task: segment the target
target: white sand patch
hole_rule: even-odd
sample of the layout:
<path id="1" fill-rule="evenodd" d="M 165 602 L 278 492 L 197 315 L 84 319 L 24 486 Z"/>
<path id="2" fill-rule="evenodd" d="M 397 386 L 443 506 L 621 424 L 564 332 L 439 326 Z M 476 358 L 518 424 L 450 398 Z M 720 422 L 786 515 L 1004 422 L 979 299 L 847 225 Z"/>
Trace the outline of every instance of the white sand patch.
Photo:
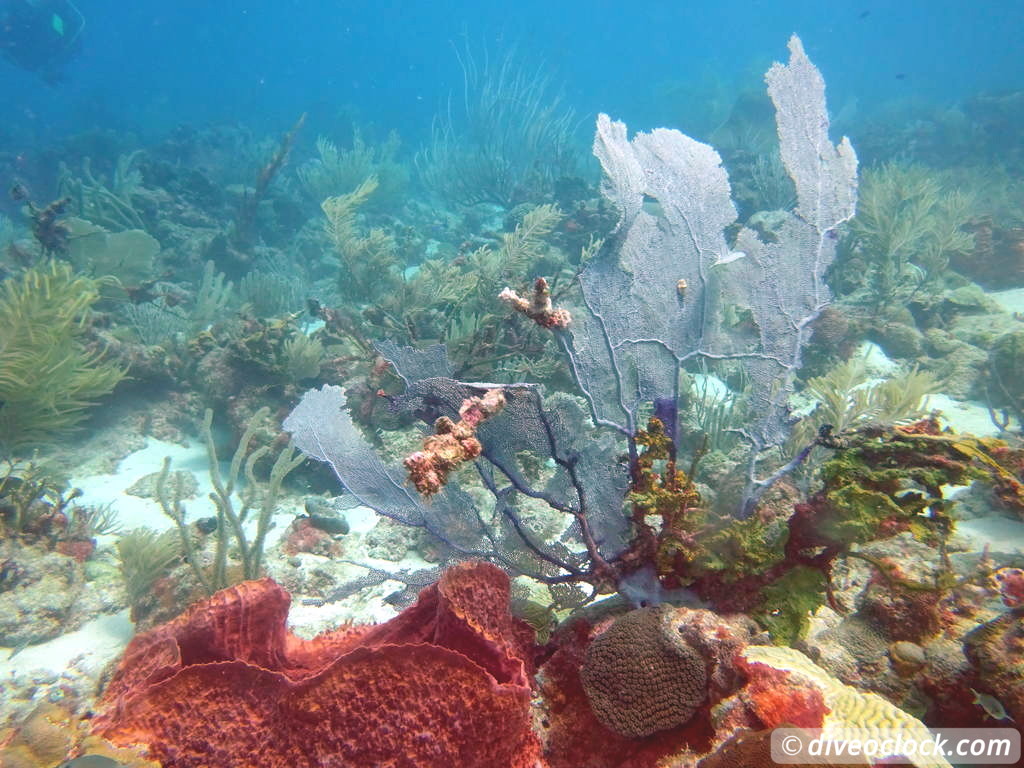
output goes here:
<path id="1" fill-rule="evenodd" d="M 172 457 L 171 470 L 191 471 L 199 484 L 198 497 L 184 501 L 189 520 L 214 515 L 216 509 L 206 495 L 212 491 L 208 471 L 209 463 L 205 447 L 197 442 L 184 446 L 147 437 L 146 447 L 127 456 L 118 463 L 115 473 L 71 478 L 71 485 L 84 491 L 79 503 L 86 505 L 113 504 L 122 528 L 128 530 L 139 527 L 163 530 L 173 527 L 173 522 L 164 514 L 156 501 L 128 494 L 127 490 L 142 477 L 161 470 L 164 457 Z"/>
<path id="2" fill-rule="evenodd" d="M 112 615 L 100 615 L 77 630 L 43 643 L 26 647 L 12 657 L 12 649 L 0 649 L 0 680 L 9 680 L 26 675 L 42 678 L 63 673 L 73 668 L 84 674 L 94 677 L 98 675 L 108 663 L 118 657 L 134 634 L 134 626 L 129 618 L 127 609 Z"/>
<path id="3" fill-rule="evenodd" d="M 1011 313 L 1024 312 L 1024 288 L 1017 288 L 1008 290 L 987 293 L 987 296 L 999 304 L 1006 312 Z"/>
<path id="4" fill-rule="evenodd" d="M 871 377 L 877 379 L 882 379 L 898 375 L 901 369 L 899 364 L 888 357 L 880 346 L 872 342 L 864 341 L 859 347 L 854 356 L 861 356 L 866 369 Z"/>
<path id="5" fill-rule="evenodd" d="M 940 423 L 944 426 L 949 426 L 956 432 L 960 434 L 970 434 L 980 437 L 997 436 L 999 431 L 990 418 L 989 411 L 985 405 L 977 402 L 956 400 L 944 394 L 928 394 L 926 405 L 928 409 L 941 411 Z"/>
<path id="6" fill-rule="evenodd" d="M 321 604 L 303 604 L 301 599 L 293 597 L 287 621 L 289 628 L 294 632 L 305 638 L 311 638 L 318 634 L 335 629 L 347 623 L 351 623 L 359 625 L 383 623 L 399 614 L 399 610 L 384 601 L 386 597 L 404 586 L 400 582 L 389 580 L 367 588 L 342 600 Z"/>
<path id="7" fill-rule="evenodd" d="M 971 551 L 982 552 L 987 547 L 990 554 L 997 562 L 1005 561 L 1009 556 L 1024 556 L 1024 522 L 1002 517 L 985 517 L 959 521 L 956 525 L 956 536 L 966 540 Z"/>
<path id="8" fill-rule="evenodd" d="M 351 534 L 365 534 L 372 530 L 377 524 L 380 519 L 380 515 L 371 508 L 364 506 L 357 506 L 346 510 L 341 514 L 346 520 L 349 526 Z"/>
<path id="9" fill-rule="evenodd" d="M 165 457 L 171 457 L 171 471 L 190 471 L 199 485 L 195 498 L 183 500 L 187 520 L 191 521 L 216 515 L 216 509 L 209 496 L 213 489 L 209 473 L 209 461 L 205 445 L 197 441 L 190 442 L 187 446 L 162 441 L 149 437 L 144 448 L 127 456 L 119 462 L 114 473 L 71 478 L 71 484 L 84 492 L 79 502 L 84 505 L 112 505 L 123 531 L 141 527 L 160 531 L 172 528 L 174 523 L 163 511 L 156 500 L 131 495 L 126 491 L 140 479 L 161 469 Z M 279 498 L 272 527 L 267 536 L 266 549 L 272 547 L 296 515 L 302 512 L 302 498 Z M 251 536 L 255 534 L 255 515 L 251 514 L 246 523 L 246 533 Z M 222 460 L 219 465 L 222 480 L 226 481 L 230 463 Z M 111 544 L 118 538 L 115 534 L 99 537 L 99 544 Z M 236 511 L 241 507 L 237 492 L 233 496 Z"/>

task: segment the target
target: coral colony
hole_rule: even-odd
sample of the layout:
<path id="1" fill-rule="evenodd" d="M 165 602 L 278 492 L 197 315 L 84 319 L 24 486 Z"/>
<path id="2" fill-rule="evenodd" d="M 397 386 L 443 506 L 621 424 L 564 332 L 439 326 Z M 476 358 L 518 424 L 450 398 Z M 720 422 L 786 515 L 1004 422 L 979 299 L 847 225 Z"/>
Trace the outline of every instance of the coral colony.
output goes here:
<path id="1" fill-rule="evenodd" d="M 61 162 L 56 200 L 40 205 L 20 182 L 11 191 L 24 223 L 0 220 L 0 615 L 0 644 L 8 647 L 0 751 L 2 766 L 569 768 L 770 766 L 773 728 L 896 730 L 926 740 L 929 727 L 1006 725 L 1024 720 L 1024 577 L 1017 533 L 1024 519 L 1022 324 L 982 289 L 1024 268 L 1019 225 L 947 188 L 926 161 L 900 164 L 908 146 L 926 154 L 924 137 L 893 144 L 894 128 L 865 132 L 864 173 L 848 139 L 832 143 L 823 78 L 794 35 L 787 63 L 770 66 L 763 110 L 738 105 L 714 133 L 719 150 L 670 128 L 638 133 L 599 113 L 592 146 L 602 174 L 599 189 L 568 164 L 572 117 L 511 59 L 492 70 L 465 54 L 465 125 L 449 114 L 416 160 L 416 178 L 433 191 L 435 207 L 405 198 L 410 179 L 396 134 L 377 144 L 354 124 L 349 149 L 320 136 L 314 157 L 289 168 L 305 146 L 306 114 L 275 144 L 181 129 L 161 145 L 104 159 Z M 927 402 L 941 388 L 948 401 L 982 399 L 997 438 L 951 429 Z M 980 96 L 959 114 L 977 143 L 1016 102 Z M 71 643 L 83 649 L 52 675 L 39 665 Z M 942 756 L 909 755 L 918 768 L 950 767 Z"/>
<path id="2" fill-rule="evenodd" d="M 729 252 L 724 231 L 737 219 L 726 176 L 716 151 L 675 131 L 661 130 L 627 139 L 625 126 L 599 115 L 594 149 L 605 171 L 604 194 L 620 215 L 612 240 L 580 273 L 585 310 L 570 322 L 567 311 L 552 307 L 547 281 L 536 280 L 532 301 L 506 289 L 499 298 L 556 334 L 595 424 L 620 435 L 625 443 L 597 442 L 568 426 L 581 416 L 548 409 L 538 386 L 471 384 L 450 379 L 442 348 L 427 353 L 377 346 L 408 385 L 391 407 L 419 414 L 436 411 L 435 434 L 405 462 L 412 484 L 431 498 L 428 505 L 410 495 L 379 461 L 344 412 L 345 396 L 337 386 L 309 392 L 284 423 L 300 450 L 330 465 L 346 488 L 369 507 L 400 521 L 421 524 L 467 558 L 485 556 L 541 580 L 588 582 L 603 592 L 629 573 L 662 559 L 645 539 L 677 536 L 676 525 L 698 501 L 685 493 L 689 482 L 670 468 L 652 512 L 664 515 L 663 530 L 630 540 L 629 519 L 621 513 L 626 501 L 641 503 L 642 485 L 651 485 L 650 466 L 675 446 L 680 374 L 686 362 L 701 358 L 734 360 L 743 365 L 760 420 L 743 428 L 750 443 L 749 478 L 738 516 L 746 519 L 760 495 L 792 466 L 762 480 L 754 474 L 760 455 L 786 439 L 786 402 L 812 320 L 830 301 L 823 277 L 835 253 L 834 229 L 853 214 L 856 189 L 856 159 L 847 141 L 834 148 L 828 140 L 823 81 L 794 38 L 790 66 L 774 66 L 766 77 L 775 106 L 783 156 L 797 186 L 799 204 L 768 244 L 746 230 L 738 234 L 746 255 L 723 266 L 717 263 Z M 526 529 L 516 503 L 527 496 L 573 517 L 586 553 L 558 552 Z M 482 476 L 508 526 L 495 534 L 478 523 L 488 515 L 447 478 L 452 468 L 479 454 L 490 466 Z M 717 309 L 726 296 L 749 307 L 760 333 L 756 340 L 735 338 Z M 545 488 L 531 480 L 521 458 L 527 453 L 556 467 Z M 501 412 L 481 408 L 488 421 L 462 415 L 478 398 L 495 399 L 503 391 Z M 645 195 L 660 201 L 660 219 L 643 209 Z M 689 284 L 681 302 L 676 282 L 684 274 Z M 653 416 L 645 432 L 642 411 L 653 406 Z M 625 449 L 630 460 L 623 466 L 613 455 Z M 657 445 L 649 436 L 656 430 L 664 439 Z M 646 514 L 638 514 L 635 520 L 642 531 Z M 661 566 L 659 577 L 678 575 Z M 456 423 L 445 413 L 460 413 Z"/>

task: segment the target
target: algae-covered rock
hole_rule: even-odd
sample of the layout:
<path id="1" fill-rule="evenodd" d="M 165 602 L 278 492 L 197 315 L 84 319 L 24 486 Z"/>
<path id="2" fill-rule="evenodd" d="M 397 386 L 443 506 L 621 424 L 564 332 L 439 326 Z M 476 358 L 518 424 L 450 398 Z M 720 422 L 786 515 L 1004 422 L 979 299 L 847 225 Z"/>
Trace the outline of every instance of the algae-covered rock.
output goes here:
<path id="1" fill-rule="evenodd" d="M 173 490 L 174 495 L 183 500 L 196 498 L 199 488 L 198 481 L 193 473 L 187 470 L 174 470 L 169 473 L 167 480 L 167 488 Z M 158 496 L 156 487 L 160 472 L 154 472 L 141 477 L 124 492 L 129 495 L 156 500 Z"/>
<path id="2" fill-rule="evenodd" d="M 955 317 L 947 328 L 958 339 L 973 346 L 988 349 L 1003 335 L 1021 329 L 1021 323 L 1012 316 L 1004 312 L 988 314 L 967 314 Z"/>
<path id="3" fill-rule="evenodd" d="M 1024 408 L 1024 330 L 1017 330 L 1000 336 L 994 343 L 989 353 L 989 368 L 992 380 L 989 391 L 992 404 L 998 406 L 1008 406 L 1018 410 Z"/>
<path id="4" fill-rule="evenodd" d="M 0 597 L 0 646 L 16 647 L 45 641 L 69 631 L 76 615 L 75 606 L 85 586 L 85 567 L 73 558 L 31 547 L 23 547 L 13 544 L 4 548 L 0 555 L 0 560 L 15 564 L 19 577 L 11 583 L 5 582 Z"/>
<path id="5" fill-rule="evenodd" d="M 125 288 L 136 288 L 153 273 L 154 260 L 161 249 L 160 243 L 145 231 L 138 229 L 131 229 L 113 233 L 84 219 L 70 218 L 66 221 L 71 230 L 68 255 L 77 270 L 99 277 L 110 275 L 117 277 Z"/>
<path id="6" fill-rule="evenodd" d="M 959 339 L 947 330 L 932 328 L 925 332 L 926 353 L 935 360 L 935 365 L 942 370 L 943 392 L 952 397 L 963 399 L 974 397 L 987 362 L 987 355 L 985 351 Z"/>
<path id="7" fill-rule="evenodd" d="M 924 342 L 923 334 L 916 328 L 912 322 L 889 321 L 877 323 L 867 331 L 869 338 L 880 346 L 889 357 L 904 359 L 912 359 L 920 356 L 923 350 Z"/>

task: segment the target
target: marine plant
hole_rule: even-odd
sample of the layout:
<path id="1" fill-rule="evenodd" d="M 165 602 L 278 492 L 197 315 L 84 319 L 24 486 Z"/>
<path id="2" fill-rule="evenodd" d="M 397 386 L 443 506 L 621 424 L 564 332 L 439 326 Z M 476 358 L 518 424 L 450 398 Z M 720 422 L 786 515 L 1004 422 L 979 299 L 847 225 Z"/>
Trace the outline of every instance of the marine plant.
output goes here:
<path id="1" fill-rule="evenodd" d="M 325 201 L 329 232 L 342 253 L 348 252 L 339 281 L 352 298 L 351 304 L 324 313 L 332 332 L 368 350 L 374 334 L 408 344 L 445 343 L 462 376 L 471 370 L 482 370 L 493 376 L 495 367 L 502 369 L 501 378 L 514 378 L 517 367 L 546 379 L 543 370 L 555 368 L 552 356 L 543 354 L 550 341 L 533 323 L 502 323 L 501 309 L 493 297 L 521 275 L 531 273 L 548 255 L 548 240 L 563 215 L 556 205 L 526 206 L 512 231 L 503 233 L 496 244 L 484 244 L 453 259 L 431 258 L 411 269 L 399 270 L 390 239 L 384 233 L 361 235 L 355 228 L 355 208 L 373 186 L 362 185 L 351 194 Z"/>
<path id="2" fill-rule="evenodd" d="M 267 381 L 290 383 L 316 377 L 322 365 L 329 357 L 321 339 L 315 335 L 308 335 L 298 326 L 294 314 L 263 319 L 242 313 L 239 320 L 216 336 L 214 343 L 221 344 L 232 360 L 232 364 L 247 371 L 256 371 Z"/>
<path id="3" fill-rule="evenodd" d="M 256 234 L 256 216 L 259 205 L 266 195 L 270 186 L 286 163 L 298 135 L 305 123 L 307 113 L 302 113 L 289 131 L 282 136 L 275 151 L 257 173 L 252 191 L 246 190 L 234 222 L 232 240 L 237 246 L 245 247 L 251 244 Z"/>
<path id="4" fill-rule="evenodd" d="M 454 360 L 458 361 L 461 376 L 470 369 L 482 370 L 501 368 L 513 370 L 514 356 L 526 357 L 536 365 L 543 365 L 543 348 L 546 338 L 530 323 L 508 327 L 500 321 L 494 299 L 515 277 L 532 272 L 545 250 L 545 242 L 564 215 L 556 205 L 545 204 L 526 209 L 513 231 L 502 234 L 499 247 L 485 245 L 472 251 L 458 264 L 442 270 L 440 275 L 424 275 L 423 280 L 432 279 L 461 287 L 461 295 L 458 300 L 442 309 L 436 340 L 446 344 Z M 414 277 L 413 291 L 421 289 Z"/>
<path id="5" fill-rule="evenodd" d="M 989 381 L 986 387 L 986 397 L 993 423 L 1002 430 L 1007 430 L 1015 419 L 1018 430 L 1024 429 L 1024 331 L 1011 331 L 998 337 L 990 350 L 988 363 Z"/>
<path id="6" fill-rule="evenodd" d="M 65 220 L 69 230 L 69 246 L 66 255 L 78 273 L 99 277 L 110 276 L 115 277 L 120 287 L 130 292 L 137 290 L 147 280 L 153 277 L 155 259 L 161 248 L 157 240 L 141 229 L 127 229 L 111 232 L 86 220 L 73 217 Z"/>
<path id="7" fill-rule="evenodd" d="M 226 276 L 217 270 L 213 261 L 206 261 L 201 279 L 196 291 L 195 301 L 188 316 L 190 329 L 193 333 L 204 329 L 223 317 L 227 307 L 233 299 L 233 283 L 226 280 Z"/>
<path id="8" fill-rule="evenodd" d="M 19 536 L 27 534 L 48 532 L 49 527 L 42 518 L 50 518 L 55 513 L 60 515 L 80 493 L 68 489 L 66 482 L 56 474 L 52 466 L 36 460 L 14 460 L 6 458 L 0 460 L 0 533 L 5 537 Z"/>
<path id="9" fill-rule="evenodd" d="M 380 228 L 373 228 L 364 234 L 357 228 L 356 213 L 379 186 L 376 176 L 369 176 L 350 192 L 324 199 L 320 205 L 326 217 L 325 230 L 342 262 L 342 268 L 339 274 L 339 287 L 344 297 L 365 302 L 373 302 L 395 289 L 401 279 L 394 238 Z"/>
<path id="10" fill-rule="evenodd" d="M 454 109 L 451 103 L 434 119 L 432 142 L 415 157 L 415 166 L 424 185 L 444 200 L 455 204 L 494 203 L 511 208 L 519 203 L 544 200 L 553 190 L 555 180 L 576 173 L 576 161 L 572 139 L 574 112 L 564 105 L 543 65 L 528 65 L 521 56 L 513 51 L 492 62 L 486 52 L 480 57 L 468 49 L 457 54 L 463 71 L 463 92 Z"/>
<path id="11" fill-rule="evenodd" d="M 9 455 L 33 446 L 48 443 L 69 432 L 85 418 L 91 406 L 114 389 L 125 375 L 125 370 L 107 358 L 105 350 L 89 337 L 92 305 L 98 300 L 101 281 L 77 275 L 67 263 L 50 262 L 7 280 L 0 289 L 0 451 Z"/>
<path id="12" fill-rule="evenodd" d="M 30 199 L 28 191 L 22 184 L 15 184 L 10 191 L 11 199 L 25 204 L 25 209 L 31 221 L 31 232 L 39 246 L 44 257 L 56 257 L 64 255 L 68 248 L 70 232 L 67 224 L 60 218 L 68 212 L 71 201 L 69 197 L 58 198 L 45 206 L 40 206 Z M 24 264 L 28 263 L 27 253 L 20 257 Z"/>
<path id="13" fill-rule="evenodd" d="M 77 177 L 63 161 L 59 167 L 57 185 L 60 194 L 69 200 L 74 211 L 83 218 L 100 226 L 115 232 L 130 229 L 146 230 L 145 223 L 133 204 L 132 198 L 142 182 L 142 175 L 137 166 L 138 161 L 142 154 L 140 150 L 118 156 L 111 179 L 93 174 L 91 158 L 85 157 L 82 162 L 82 175 Z"/>
<path id="14" fill-rule="evenodd" d="M 244 310 L 247 306 L 258 317 L 269 318 L 300 311 L 303 303 L 303 282 L 295 276 L 256 269 L 246 274 L 239 282 L 238 295 Z"/>
<path id="15" fill-rule="evenodd" d="M 685 397 L 685 418 L 689 419 L 697 431 L 706 451 L 728 453 L 740 443 L 740 433 L 745 415 L 745 409 L 742 399 L 742 386 L 739 392 L 732 392 L 703 371 L 699 377 L 695 376 L 688 377 L 689 390 Z"/>
<path id="16" fill-rule="evenodd" d="M 3 460 L 0 464 L 0 537 L 19 540 L 27 544 L 40 545 L 81 561 L 87 559 L 95 549 L 95 536 L 119 532 L 120 526 L 114 505 L 82 505 L 75 501 L 83 495 L 80 489 L 70 487 L 55 471 L 53 466 L 33 459 L 26 461 Z"/>
<path id="17" fill-rule="evenodd" d="M 299 382 L 305 379 L 314 378 L 319 374 L 321 365 L 325 359 L 325 350 L 322 342 L 318 339 L 300 332 L 285 341 L 283 346 L 284 366 L 284 372 L 291 381 Z"/>
<path id="18" fill-rule="evenodd" d="M 368 144 L 359 129 L 354 128 L 351 148 L 339 148 L 332 140 L 320 135 L 316 141 L 317 157 L 304 163 L 296 169 L 296 175 L 304 190 L 317 202 L 356 188 L 366 179 L 373 177 L 378 180 L 378 189 L 369 202 L 372 207 L 380 208 L 395 204 L 402 197 L 409 182 L 409 170 L 396 159 L 401 142 L 397 132 L 392 131 L 384 142 L 378 145 Z"/>
<path id="19" fill-rule="evenodd" d="M 922 166 L 900 164 L 893 162 L 865 172 L 856 215 L 850 224 L 836 268 L 836 280 L 843 293 L 852 293 L 851 301 L 866 305 L 874 312 L 884 314 L 914 298 L 936 293 L 943 288 L 950 259 L 971 252 L 975 244 L 965 227 L 972 215 L 972 200 L 959 190 L 947 191 L 936 173 Z"/>
<path id="20" fill-rule="evenodd" d="M 176 531 L 172 529 L 160 532 L 147 528 L 136 528 L 121 535 L 116 545 L 121 573 L 124 583 L 129 606 L 136 606 L 149 591 L 157 580 L 167 574 L 171 568 L 182 556 L 181 545 Z"/>
<path id="21" fill-rule="evenodd" d="M 165 344 L 188 332 L 190 325 L 188 318 L 180 308 L 169 306 L 161 299 L 154 301 L 137 304 L 128 303 L 123 306 L 121 311 L 140 342 L 145 345 L 152 346 Z"/>
<path id="22" fill-rule="evenodd" d="M 0 213 L 0 252 L 7 248 L 7 246 L 15 240 L 17 235 L 17 231 L 11 219 Z"/>
<path id="23" fill-rule="evenodd" d="M 207 451 L 210 479 L 214 489 L 208 496 L 216 508 L 213 563 L 208 567 L 204 566 L 181 499 L 180 476 L 175 476 L 173 487 L 169 487 L 171 464 L 169 456 L 165 459 L 156 483 L 156 495 L 162 510 L 174 523 L 177 529 L 182 552 L 200 586 L 209 595 L 237 581 L 261 577 L 265 540 L 285 477 L 305 459 L 289 444 L 281 448 L 271 466 L 266 483 L 258 482 L 255 472 L 256 463 L 271 453 L 271 446 L 252 447 L 259 426 L 270 410 L 261 408 L 250 420 L 232 457 L 226 476 L 222 476 L 213 433 L 213 411 L 207 408 L 204 417 L 202 432 Z M 229 574 L 229 550 L 233 544 L 239 567 Z M 255 531 L 250 541 L 245 526 L 253 513 L 255 517 Z"/>
<path id="24" fill-rule="evenodd" d="M 938 391 L 939 381 L 931 373 L 912 368 L 894 376 L 881 379 L 873 379 L 869 374 L 865 357 L 855 356 L 834 366 L 823 375 L 808 380 L 803 391 L 815 401 L 814 407 L 794 427 L 786 449 L 794 453 L 810 442 L 822 424 L 829 424 L 834 434 L 841 435 L 849 430 L 868 423 L 894 424 L 918 419 L 925 415 L 928 394 Z"/>
<path id="25" fill-rule="evenodd" d="M 63 538 L 73 541 L 89 540 L 96 536 L 115 534 L 120 532 L 121 526 L 116 509 L 112 503 L 97 505 L 72 505 L 68 511 L 66 525 Z"/>
<path id="26" fill-rule="evenodd" d="M 857 551 L 860 545 L 906 532 L 942 552 L 953 528 L 952 503 L 944 497 L 943 487 L 978 482 L 989 485 L 998 501 L 1020 513 L 1023 487 L 1012 471 L 1020 456 L 1001 441 L 940 432 L 936 421 L 928 419 L 908 425 L 894 426 L 866 423 L 849 430 L 842 439 L 821 439 L 820 444 L 831 452 L 820 468 L 820 482 L 812 495 L 790 508 L 774 502 L 746 520 L 736 520 L 708 509 L 685 473 L 676 470 L 662 428 L 656 420 L 640 435 L 644 448 L 639 460 L 640 476 L 630 484 L 635 528 L 639 532 L 626 556 L 654 562 L 663 581 L 674 587 L 683 585 L 720 610 L 750 613 L 769 630 L 775 642 L 791 643 L 801 636 L 814 609 L 832 599 L 830 579 L 834 563 L 845 556 L 867 559 L 894 588 L 930 594 L 936 601 L 957 583 L 947 572 L 939 573 L 934 583 L 915 583 Z"/>

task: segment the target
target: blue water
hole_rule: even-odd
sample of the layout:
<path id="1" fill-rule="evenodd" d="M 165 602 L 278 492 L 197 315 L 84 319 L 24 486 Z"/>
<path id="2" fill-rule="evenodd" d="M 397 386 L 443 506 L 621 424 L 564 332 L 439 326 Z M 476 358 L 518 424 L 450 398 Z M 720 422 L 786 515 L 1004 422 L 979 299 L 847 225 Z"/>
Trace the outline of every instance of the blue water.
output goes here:
<path id="1" fill-rule="evenodd" d="M 583 117 L 603 110 L 639 129 L 682 122 L 697 106 L 664 98 L 664 85 L 714 79 L 736 88 L 758 88 L 767 62 L 784 57 L 787 37 L 796 31 L 828 82 L 831 109 L 854 103 L 861 112 L 889 100 L 953 101 L 978 89 L 1020 88 L 1024 80 L 1024 58 L 1018 53 L 1024 15 L 1022 0 L 914 0 L 827 2 L 819 0 L 696 2 L 689 0 L 651 0 L 637 4 L 599 0 L 519 0 L 515 3 L 438 1 L 238 0 L 78 0 L 87 22 L 81 53 L 67 69 L 67 80 L 54 88 L 0 60 L 0 89 L 5 113 L 0 133 L 18 144 L 93 129 L 112 129 L 158 136 L 179 123 L 240 122 L 257 131 L 280 132 L 305 110 L 311 114 L 306 134 L 330 133 L 339 108 L 356 109 L 362 122 L 399 130 L 408 143 L 426 135 L 432 115 L 462 80 L 454 49 L 467 45 L 499 55 L 513 45 L 532 60 L 543 60 L 569 101 Z"/>

